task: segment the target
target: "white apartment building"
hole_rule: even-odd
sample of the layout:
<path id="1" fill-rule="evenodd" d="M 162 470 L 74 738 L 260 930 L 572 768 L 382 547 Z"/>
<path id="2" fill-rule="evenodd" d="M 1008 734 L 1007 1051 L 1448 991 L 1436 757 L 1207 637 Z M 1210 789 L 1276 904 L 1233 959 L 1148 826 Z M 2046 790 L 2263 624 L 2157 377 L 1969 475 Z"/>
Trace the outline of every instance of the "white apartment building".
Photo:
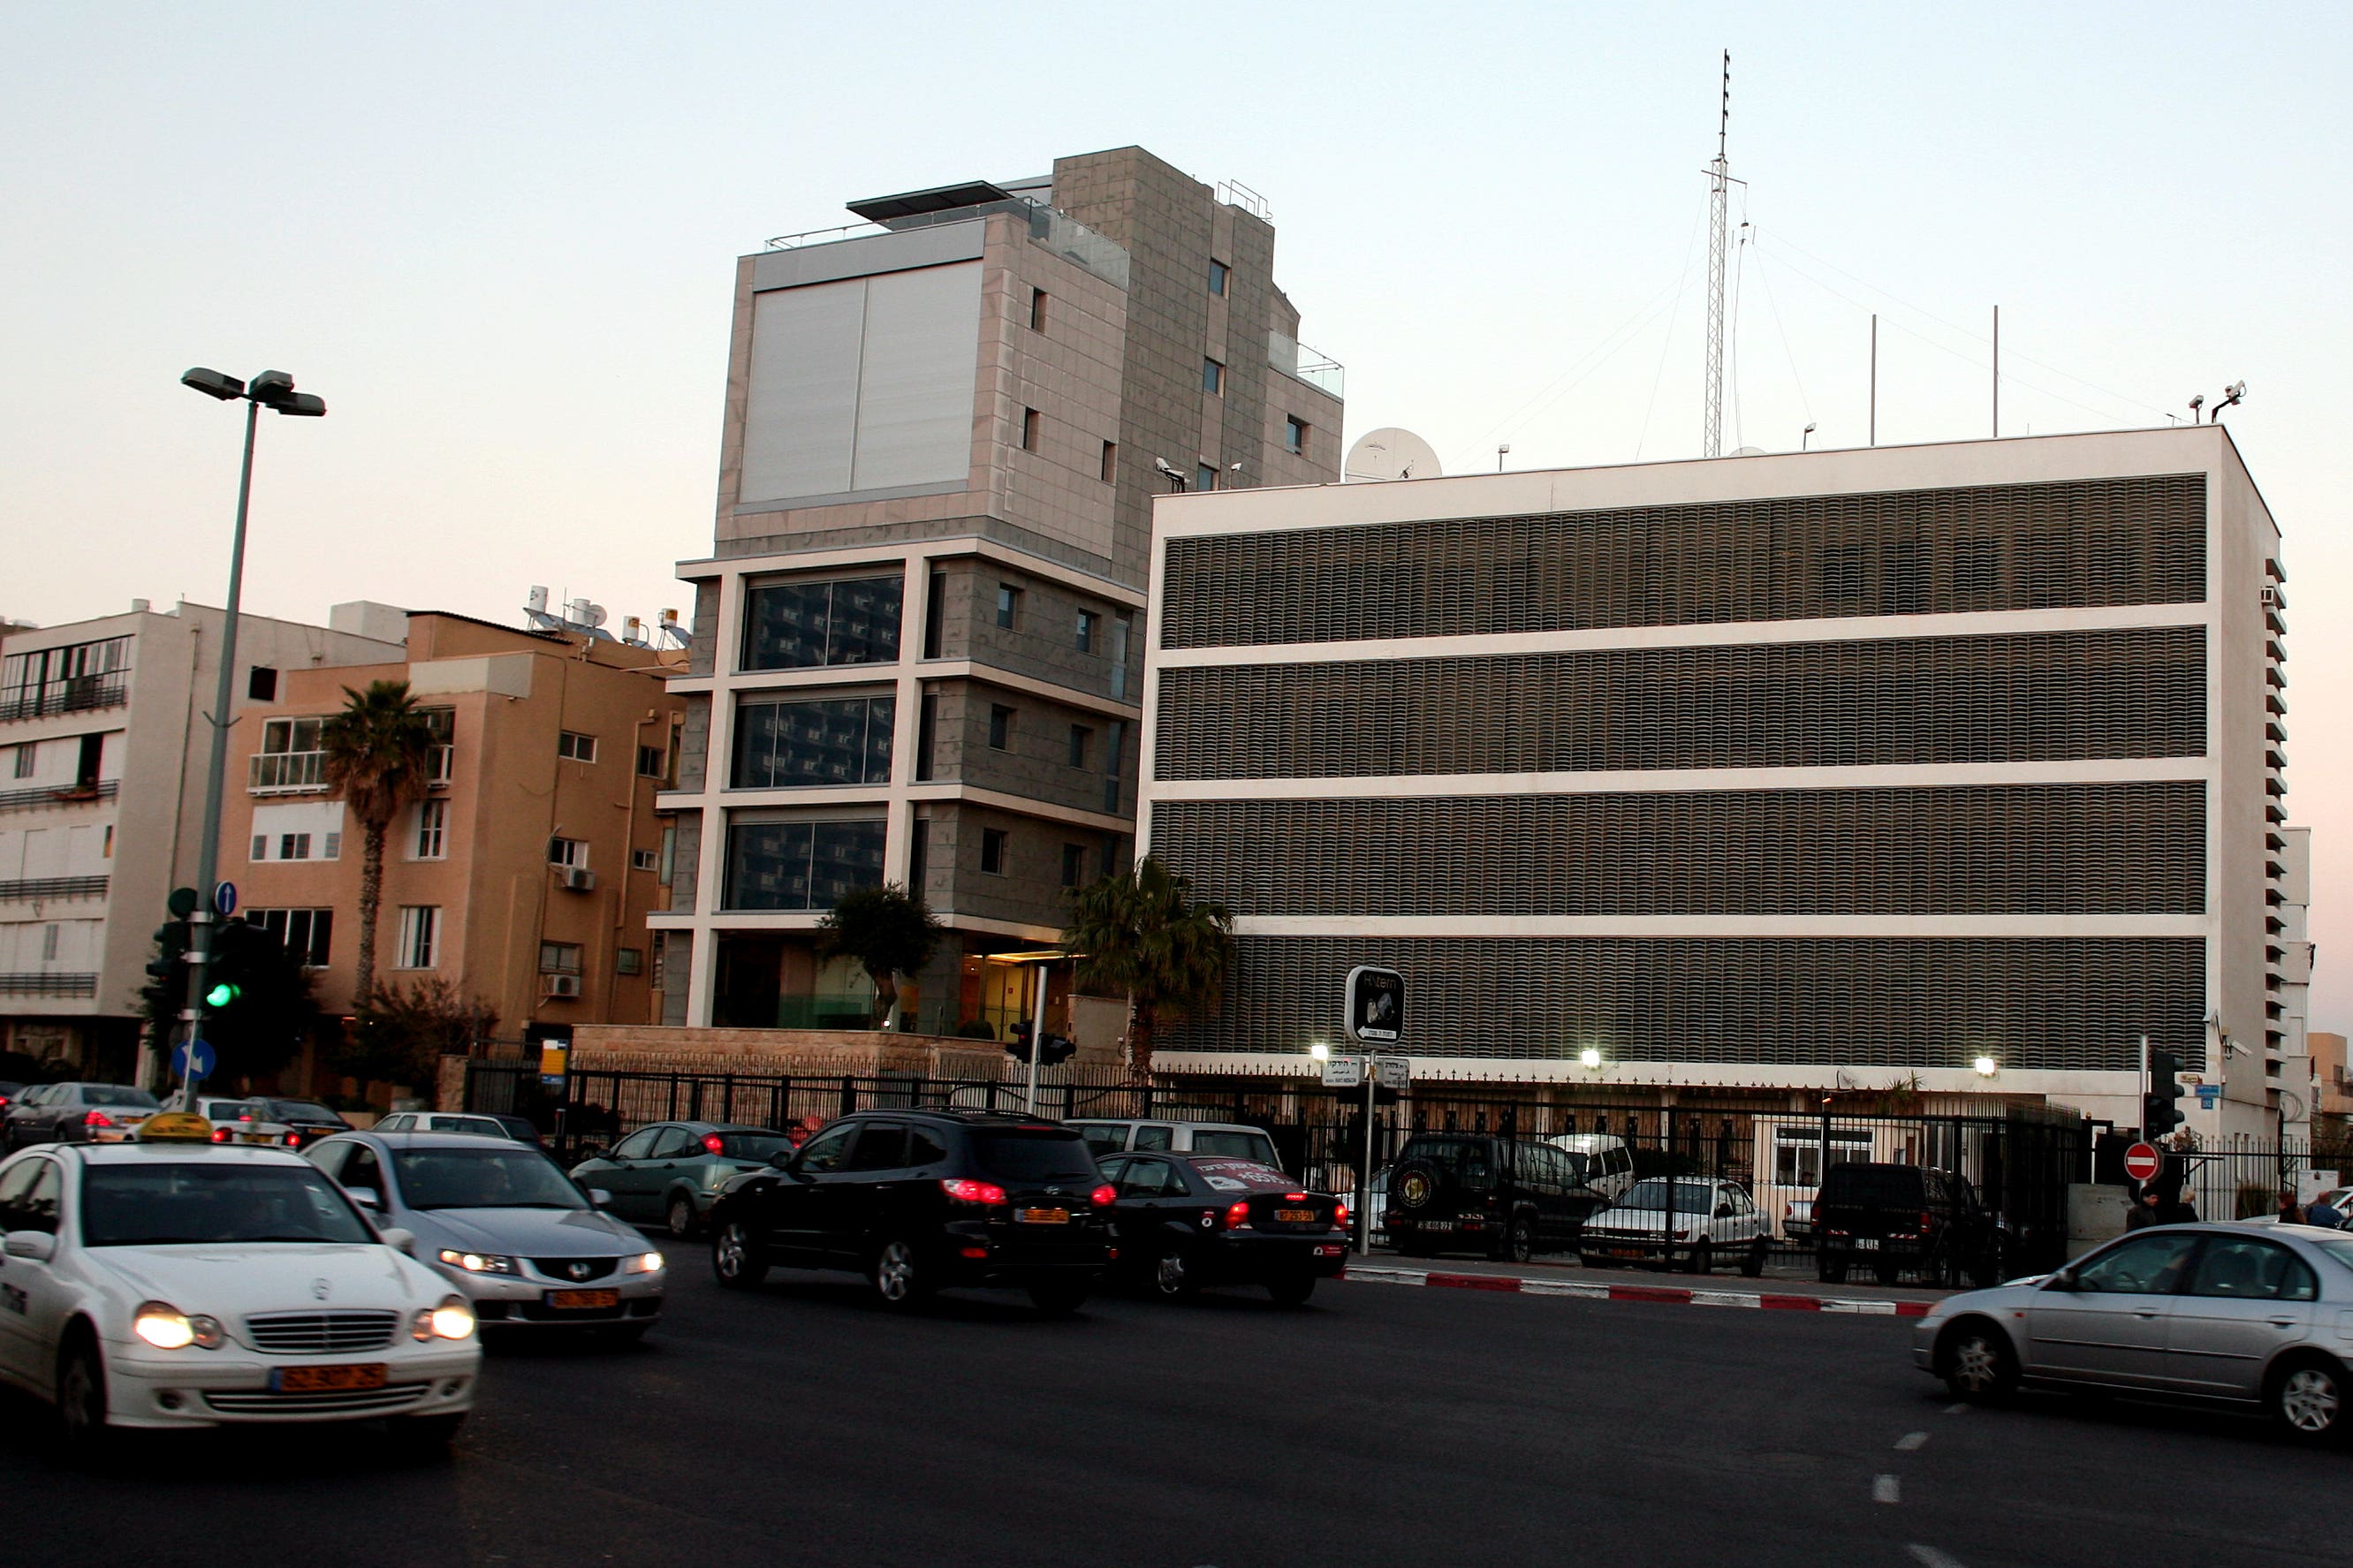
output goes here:
<path id="1" fill-rule="evenodd" d="M 2284 595 L 2278 531 L 2224 428 L 2210 426 L 1165 497 L 1157 502 L 1149 605 L 1139 836 L 1238 916 L 1239 962 L 1223 1011 L 1166 1031 L 1163 1068 L 1294 1071 L 1312 1039 L 1337 1037 L 1342 979 L 1354 963 L 1390 964 L 1409 979 L 1408 1050 L 1419 1075 L 1586 1083 L 1620 1089 L 1915 1088 L 1928 1097 L 2038 1097 L 2137 1126 L 2143 1034 L 2221 1090 L 2190 1121 L 2205 1133 L 2274 1133 L 2287 1025 Z"/>
<path id="2" fill-rule="evenodd" d="M 223 612 L 184 602 L 164 613 L 137 599 L 129 613 L 58 626 L 14 631 L 0 640 L 0 1050 L 64 1062 L 90 1076 L 127 1079 L 136 1069 L 141 989 L 170 889 L 195 881 L 209 734 L 206 720 L 216 694 Z M 338 605 L 332 628 L 241 616 L 232 713 L 274 698 L 280 675 L 290 669 L 399 658 L 400 644 L 357 634 L 366 605 Z"/>

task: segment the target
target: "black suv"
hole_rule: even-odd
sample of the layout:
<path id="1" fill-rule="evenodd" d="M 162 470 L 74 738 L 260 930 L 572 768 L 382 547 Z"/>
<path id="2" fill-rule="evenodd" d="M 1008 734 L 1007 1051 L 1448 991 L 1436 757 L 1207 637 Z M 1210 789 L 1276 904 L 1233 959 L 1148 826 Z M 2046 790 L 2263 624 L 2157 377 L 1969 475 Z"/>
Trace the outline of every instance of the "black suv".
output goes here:
<path id="1" fill-rule="evenodd" d="M 1820 1280 L 1842 1283 L 1851 1266 L 1870 1265 L 1880 1283 L 1892 1283 L 1907 1268 L 1923 1270 L 1928 1279 L 1958 1286 L 1966 1276 L 1983 1287 L 1998 1282 L 2000 1272 L 2000 1232 L 1996 1219 L 1980 1205 L 1969 1182 L 1955 1173 L 1910 1164 L 1845 1162 L 1830 1166 L 1812 1206 Z"/>
<path id="2" fill-rule="evenodd" d="M 1581 1167 L 1574 1156 L 1548 1143 L 1493 1135 L 1451 1131 L 1415 1133 L 1388 1173 L 1386 1223 L 1391 1243 L 1409 1256 L 1427 1256 L 1446 1250 L 1472 1250 L 1499 1260 L 1525 1261 L 1535 1252 L 1562 1250 L 1575 1242 L 1587 1218 L 1607 1200 L 1579 1179 Z"/>
<path id="3" fill-rule="evenodd" d="M 1104 1181 L 1078 1131 L 1037 1118 L 945 1110 L 866 1111 L 830 1122 L 797 1151 L 779 1152 L 765 1167 L 733 1177 L 718 1197 L 710 1215 L 714 1274 L 723 1287 L 758 1284 L 772 1265 L 863 1272 L 883 1305 L 905 1308 L 942 1287 L 997 1285 L 1025 1288 L 1041 1311 L 1067 1314 L 1081 1306 L 1111 1258 L 1113 1185 Z"/>

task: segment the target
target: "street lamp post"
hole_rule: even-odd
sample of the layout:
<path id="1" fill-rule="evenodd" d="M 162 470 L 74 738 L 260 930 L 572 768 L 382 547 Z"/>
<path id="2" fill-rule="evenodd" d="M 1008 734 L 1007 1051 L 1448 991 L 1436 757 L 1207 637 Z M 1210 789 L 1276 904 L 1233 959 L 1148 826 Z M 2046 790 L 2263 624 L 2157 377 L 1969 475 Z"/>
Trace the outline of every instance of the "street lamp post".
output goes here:
<path id="1" fill-rule="evenodd" d="M 198 366 L 183 374 L 182 384 L 217 400 L 245 400 L 248 406 L 229 574 L 210 738 L 196 881 L 197 907 L 190 918 L 189 987 L 180 1016 L 192 1060 L 178 1100 L 183 1109 L 194 1109 L 198 1076 L 194 1070 L 195 1045 L 203 1038 L 210 966 L 215 952 L 214 930 L 219 917 L 215 901 L 217 857 L 251 481 L 259 413 L 265 405 L 285 416 L 316 417 L 327 413 L 322 398 L 296 392 L 291 375 L 281 371 L 265 371 L 248 383 Z"/>

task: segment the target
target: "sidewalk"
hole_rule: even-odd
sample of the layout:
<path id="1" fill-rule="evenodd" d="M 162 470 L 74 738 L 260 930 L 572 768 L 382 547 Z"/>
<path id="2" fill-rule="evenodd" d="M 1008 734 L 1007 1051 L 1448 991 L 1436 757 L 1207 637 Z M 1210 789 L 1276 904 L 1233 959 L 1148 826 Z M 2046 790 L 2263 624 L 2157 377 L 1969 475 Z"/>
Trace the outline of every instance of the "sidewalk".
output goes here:
<path id="1" fill-rule="evenodd" d="M 1652 1270 L 1600 1269 L 1538 1261 L 1524 1265 L 1448 1259 L 1409 1259 L 1377 1250 L 1366 1259 L 1350 1258 L 1344 1279 L 1356 1282 L 1501 1291 L 1593 1300 L 1915 1318 L 1925 1316 L 1934 1303 L 1951 1292 L 1936 1288 L 1890 1286 L 1859 1289 L 1791 1278 L 1746 1279 L 1736 1274 L 1705 1278 Z"/>

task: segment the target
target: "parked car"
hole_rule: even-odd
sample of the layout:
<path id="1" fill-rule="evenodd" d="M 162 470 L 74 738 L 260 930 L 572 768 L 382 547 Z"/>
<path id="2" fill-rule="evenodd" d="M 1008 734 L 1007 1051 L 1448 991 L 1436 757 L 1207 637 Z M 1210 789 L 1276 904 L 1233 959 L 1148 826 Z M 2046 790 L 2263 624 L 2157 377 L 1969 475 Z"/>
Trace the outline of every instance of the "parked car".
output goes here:
<path id="1" fill-rule="evenodd" d="M 1303 1191 L 1280 1170 L 1261 1163 L 1218 1155 L 1144 1153 L 1105 1156 L 1097 1166 L 1117 1192 L 1111 1211 L 1117 1253 L 1114 1271 L 1173 1299 L 1187 1298 L 1204 1286 L 1247 1284 L 1264 1287 L 1277 1303 L 1293 1307 L 1308 1300 L 1318 1279 L 1337 1275 L 1345 1267 L 1348 1243 L 1347 1207 L 1334 1195 Z"/>
<path id="2" fill-rule="evenodd" d="M 2353 1237 L 2327 1228 L 2276 1224 L 2178 1224 L 2131 1232 L 2055 1272 L 1946 1298 L 1915 1325 L 1914 1361 L 1964 1400 L 1999 1400 L 2023 1382 L 2069 1388 L 2129 1391 L 2224 1402 L 2263 1410 L 2293 1437 L 2315 1442 L 2343 1438 L 2353 1426 L 2353 1395 L 2343 1323 L 2353 1319 Z"/>
<path id="3" fill-rule="evenodd" d="M 22 1083 L 11 1080 L 0 1080 L 0 1115 L 4 1115 L 9 1106 L 25 1087 Z"/>
<path id="4" fill-rule="evenodd" d="M 1602 1205 L 1601 1195 L 1579 1181 L 1579 1168 L 1567 1152 L 1548 1143 L 1483 1133 L 1416 1132 L 1389 1169 L 1386 1221 L 1390 1242 L 1409 1256 L 1427 1256 L 1448 1250 L 1472 1250 L 1500 1259 L 1525 1261 L 1538 1251 L 1558 1251 L 1573 1246 L 1588 1215 Z"/>
<path id="5" fill-rule="evenodd" d="M 664 1224 L 672 1237 L 684 1239 L 698 1234 L 720 1190 L 736 1175 L 763 1167 L 779 1152 L 789 1152 L 795 1146 L 788 1133 L 754 1126 L 688 1121 L 655 1123 L 633 1132 L 612 1148 L 592 1153 L 572 1168 L 572 1178 L 585 1187 L 602 1188 L 612 1194 L 611 1212 L 637 1225 Z"/>
<path id="6" fill-rule="evenodd" d="M 635 1229 L 597 1206 L 605 1194 L 585 1194 L 543 1152 L 511 1142 L 466 1133 L 369 1132 L 341 1134 L 311 1145 L 303 1153 L 380 1222 L 414 1234 L 417 1257 L 466 1292 L 485 1331 L 590 1329 L 617 1342 L 638 1340 L 657 1322 L 664 1301 L 665 1260 Z"/>
<path id="7" fill-rule="evenodd" d="M 1770 1223 L 1740 1185 L 1726 1180 L 1684 1176 L 1646 1178 L 1633 1185 L 1622 1201 L 1593 1215 L 1587 1222 L 1578 1247 L 1579 1263 L 1619 1259 L 1653 1261 L 1672 1268 L 1680 1259 L 1691 1272 L 1704 1274 L 1723 1264 L 1735 1264 L 1751 1279 L 1762 1274 L 1770 1244 Z"/>
<path id="8" fill-rule="evenodd" d="M 1219 1155 L 1252 1161 L 1280 1170 L 1282 1165 L 1270 1135 L 1264 1130 L 1239 1123 L 1142 1119 L 1077 1119 L 1065 1123 L 1080 1131 L 1096 1156 L 1128 1151 L 1192 1152 Z"/>
<path id="9" fill-rule="evenodd" d="M 1570 1154 L 1581 1183 L 1611 1203 L 1619 1202 L 1634 1184 L 1635 1177 L 1631 1152 L 1622 1137 L 1603 1133 L 1573 1133 L 1555 1136 L 1546 1142 Z"/>
<path id="10" fill-rule="evenodd" d="M 422 1132 L 452 1133 L 496 1138 L 511 1142 L 518 1141 L 501 1118 L 472 1112 L 395 1112 L 379 1120 L 371 1131 L 381 1132 Z M 536 1142 L 536 1139 L 521 1141 Z"/>
<path id="11" fill-rule="evenodd" d="M 1077 1310 L 1111 1259 L 1113 1185 L 1103 1180 L 1080 1134 L 1068 1126 L 1030 1118 L 977 1111 L 910 1110 L 860 1113 L 831 1122 L 797 1151 L 728 1183 L 711 1213 L 713 1273 L 723 1287 L 756 1285 L 774 1265 L 846 1269 L 865 1274 L 882 1305 L 904 1309 L 944 1287 L 1003 1285 L 1024 1288 L 1039 1310 L 1057 1315 Z"/>
<path id="12" fill-rule="evenodd" d="M 5 1230 L 5 1311 L 0 1311 L 0 1377 L 58 1406 L 64 1448 L 93 1456 L 118 1427 L 195 1428 L 249 1423 L 390 1417 L 403 1439 L 444 1445 L 471 1407 L 480 1351 L 463 1295 L 401 1251 L 398 1232 L 378 1233 L 330 1181 L 285 1150 L 210 1144 L 199 1121 L 192 1142 L 39 1145 L 0 1163 L 0 1230 Z"/>
<path id="13" fill-rule="evenodd" d="M 1906 1268 L 1923 1271 L 1928 1279 L 1958 1285 L 1965 1276 L 1984 1286 L 2000 1278 L 2000 1234 L 1995 1219 L 1979 1204 L 1971 1184 L 1956 1174 L 1926 1167 L 1897 1163 L 1842 1162 L 1829 1166 L 1813 1205 L 1818 1278 L 1824 1282 L 1843 1282 L 1852 1265 L 1867 1263 L 1880 1283 L 1894 1283 Z"/>
<path id="14" fill-rule="evenodd" d="M 1813 1239 L 1814 1224 L 1813 1217 L 1815 1200 L 1811 1196 L 1789 1198 L 1784 1205 L 1782 1234 L 1792 1245 L 1810 1246 Z"/>
<path id="15" fill-rule="evenodd" d="M 145 1089 L 131 1086 L 95 1082 L 69 1081 L 38 1085 L 21 1093 L 9 1107 L 0 1128 L 0 1153 L 43 1142 L 107 1142 L 123 1141 L 137 1125 L 160 1109 L 158 1100 Z"/>

